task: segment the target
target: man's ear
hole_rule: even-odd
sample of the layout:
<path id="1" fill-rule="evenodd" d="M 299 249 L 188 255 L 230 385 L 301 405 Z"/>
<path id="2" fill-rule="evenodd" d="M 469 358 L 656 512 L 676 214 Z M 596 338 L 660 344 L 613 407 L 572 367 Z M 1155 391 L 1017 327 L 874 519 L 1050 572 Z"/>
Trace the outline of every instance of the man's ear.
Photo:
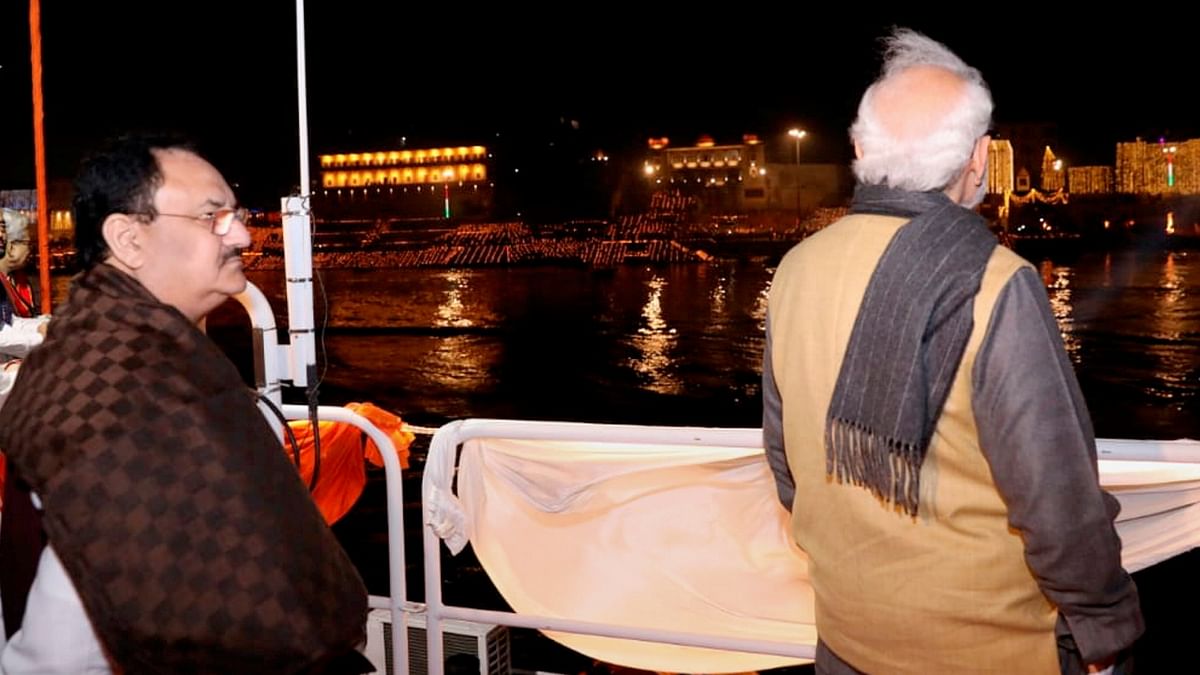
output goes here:
<path id="1" fill-rule="evenodd" d="M 103 237 L 111 255 L 111 262 L 118 263 L 118 266 L 131 271 L 140 268 L 144 263 L 144 226 L 136 217 L 119 213 L 109 215 L 101 225 L 101 233 Z"/>
<path id="2" fill-rule="evenodd" d="M 977 187 L 981 185 L 986 176 L 986 172 L 991 138 L 987 134 L 978 139 L 971 160 L 971 168 L 975 172 L 974 185 Z"/>

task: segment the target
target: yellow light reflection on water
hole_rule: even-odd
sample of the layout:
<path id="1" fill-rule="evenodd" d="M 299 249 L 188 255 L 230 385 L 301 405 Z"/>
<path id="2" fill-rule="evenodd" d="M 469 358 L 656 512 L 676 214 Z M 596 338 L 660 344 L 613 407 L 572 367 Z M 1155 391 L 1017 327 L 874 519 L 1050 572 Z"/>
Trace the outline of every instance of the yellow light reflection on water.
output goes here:
<path id="1" fill-rule="evenodd" d="M 471 320 L 465 316 L 463 298 L 464 294 L 469 288 L 469 277 L 464 271 L 452 270 L 445 275 L 448 284 L 443 302 L 438 306 L 435 324 L 440 327 L 468 327 L 472 325 Z"/>
<path id="2" fill-rule="evenodd" d="M 632 342 L 640 355 L 629 363 L 633 369 L 648 380 L 646 388 L 657 393 L 670 394 L 681 394 L 682 388 L 680 380 L 672 371 L 672 352 L 678 340 L 676 329 L 669 327 L 663 316 L 661 298 L 667 283 L 662 277 L 656 274 L 648 283 L 647 299 L 642 309 L 643 324 L 632 338 Z"/>
<path id="3" fill-rule="evenodd" d="M 1157 305 L 1152 316 L 1152 336 L 1156 339 L 1149 352 L 1159 362 L 1155 374 L 1160 384 L 1155 389 L 1155 393 L 1165 399 L 1175 399 L 1180 391 L 1190 387 L 1189 376 L 1195 365 L 1178 345 L 1186 343 L 1192 322 L 1190 315 L 1188 303 L 1183 302 L 1190 284 L 1185 271 L 1190 269 L 1187 252 L 1167 252 L 1158 281 Z"/>
<path id="4" fill-rule="evenodd" d="M 1160 288 L 1166 291 L 1160 295 L 1161 301 L 1159 309 L 1155 313 L 1155 319 L 1171 324 L 1169 330 L 1161 331 L 1171 339 L 1180 339 L 1182 333 L 1179 320 L 1171 306 L 1183 298 L 1186 291 L 1184 281 L 1176 266 L 1176 252 L 1169 252 L 1166 257 L 1159 282 Z"/>
<path id="5" fill-rule="evenodd" d="M 760 291 L 756 299 L 754 306 L 751 311 L 751 315 L 757 322 L 760 331 L 765 331 L 769 296 L 774 273 L 773 268 L 764 286 Z"/>
<path id="6" fill-rule="evenodd" d="M 709 295 L 710 305 L 710 314 L 714 323 L 718 322 L 725 311 L 726 305 L 727 287 L 729 283 L 728 277 L 721 276 L 714 285 L 711 290 Z"/>
<path id="7" fill-rule="evenodd" d="M 1042 260 L 1041 271 L 1043 281 L 1047 287 L 1050 307 L 1058 325 L 1065 349 L 1069 356 L 1076 366 L 1080 365 L 1079 339 L 1074 335 L 1074 309 L 1072 303 L 1072 292 L 1071 283 L 1074 271 L 1069 266 L 1056 266 L 1051 260 Z"/>
<path id="8" fill-rule="evenodd" d="M 421 365 L 422 379 L 432 382 L 442 391 L 465 396 L 473 396 L 493 385 L 492 374 L 496 363 L 501 360 L 504 346 L 494 340 L 482 339 L 474 332 L 459 332 L 454 329 L 466 329 L 492 325 L 496 318 L 477 298 L 480 291 L 475 285 L 480 276 L 473 270 L 451 269 L 436 275 L 441 281 L 433 291 L 440 295 L 429 320 L 435 327 L 448 329 L 429 338 L 418 338 L 417 343 L 423 348 L 416 357 Z"/>

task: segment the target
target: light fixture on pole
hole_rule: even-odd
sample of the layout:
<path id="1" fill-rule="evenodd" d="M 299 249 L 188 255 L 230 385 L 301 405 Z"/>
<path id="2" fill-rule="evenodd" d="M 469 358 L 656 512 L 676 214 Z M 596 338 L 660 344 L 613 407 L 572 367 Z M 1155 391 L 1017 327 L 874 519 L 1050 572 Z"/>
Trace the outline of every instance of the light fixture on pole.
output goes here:
<path id="1" fill-rule="evenodd" d="M 795 139 L 795 162 L 797 166 L 799 166 L 800 150 L 800 141 L 807 136 L 807 132 L 798 128 L 790 128 L 787 135 Z"/>
<path id="2" fill-rule="evenodd" d="M 796 209 L 798 214 L 801 209 L 801 190 L 800 161 L 800 141 L 807 136 L 807 131 L 797 128 L 792 128 L 787 131 L 789 137 L 793 138 L 795 142 L 795 175 Z"/>

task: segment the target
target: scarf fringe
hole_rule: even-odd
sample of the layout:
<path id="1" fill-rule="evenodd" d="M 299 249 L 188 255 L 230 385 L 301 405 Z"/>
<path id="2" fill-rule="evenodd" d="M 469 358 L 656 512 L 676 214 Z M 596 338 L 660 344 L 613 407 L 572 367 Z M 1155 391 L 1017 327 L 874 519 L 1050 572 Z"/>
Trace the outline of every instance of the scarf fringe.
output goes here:
<path id="1" fill-rule="evenodd" d="M 924 457 L 918 445 L 879 435 L 862 425 L 849 420 L 833 418 L 827 421 L 825 433 L 826 459 L 826 473 L 841 483 L 864 487 L 882 501 L 899 509 L 907 515 L 915 517 L 918 510 L 920 469 Z"/>

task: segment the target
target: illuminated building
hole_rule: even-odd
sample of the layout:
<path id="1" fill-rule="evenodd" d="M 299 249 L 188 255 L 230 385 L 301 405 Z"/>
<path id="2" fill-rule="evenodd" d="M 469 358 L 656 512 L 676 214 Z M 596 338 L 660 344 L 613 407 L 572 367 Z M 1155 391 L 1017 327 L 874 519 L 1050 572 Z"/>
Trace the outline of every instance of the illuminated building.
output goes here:
<path id="1" fill-rule="evenodd" d="M 1179 142 L 1159 138 L 1157 142 L 1146 142 L 1139 138 L 1132 142 L 1119 142 L 1116 147 L 1116 191 L 1125 193 L 1158 195 L 1169 194 L 1187 195 L 1200 194 L 1200 139 L 1191 139 Z"/>
<path id="2" fill-rule="evenodd" d="M 1065 188 L 1064 172 L 1064 166 L 1062 160 L 1057 158 L 1049 146 L 1046 146 L 1043 154 L 1041 172 L 1041 190 L 1044 192 L 1054 192 Z"/>
<path id="3" fill-rule="evenodd" d="M 320 185 L 314 192 L 314 210 L 333 216 L 386 216 L 448 218 L 460 216 L 485 216 L 490 209 L 492 189 L 489 180 L 489 154 L 483 145 L 319 154 Z"/>
<path id="4" fill-rule="evenodd" d="M 1148 181 L 1144 173 L 1147 168 L 1146 158 L 1148 147 L 1140 138 L 1133 142 L 1118 142 L 1116 146 L 1116 164 L 1115 187 L 1117 192 L 1126 193 L 1137 193 L 1148 192 Z"/>
<path id="5" fill-rule="evenodd" d="M 454 147 L 410 150 L 328 154 L 320 155 L 321 188 L 339 188 L 480 182 L 487 181 L 486 152 L 484 146 Z"/>
<path id="6" fill-rule="evenodd" d="M 1013 192 L 1015 186 L 1014 179 L 1014 158 L 1012 145 L 1007 139 L 994 139 L 990 141 L 988 152 L 988 194 L 1001 194 Z"/>
<path id="7" fill-rule="evenodd" d="M 711 208 L 730 211 L 756 210 L 766 208 L 768 203 L 768 191 L 771 183 L 778 180 L 778 176 L 771 176 L 766 163 L 764 146 L 755 135 L 744 135 L 742 144 L 718 145 L 710 136 L 701 136 L 694 146 L 670 147 L 668 138 L 651 138 L 648 144 L 651 152 L 643 165 L 643 176 L 657 187 L 666 190 L 674 189 L 698 197 Z"/>
<path id="8" fill-rule="evenodd" d="M 1035 188 L 1042 190 L 1042 166 L 1046 147 L 1060 147 L 1060 133 L 1057 125 L 1053 123 L 997 123 L 994 138 L 1007 140 L 1013 148 L 1013 162 L 1015 183 L 1014 192 L 1023 193 Z M 1022 170 L 1026 179 L 1022 181 Z"/>
<path id="9" fill-rule="evenodd" d="M 1113 176 L 1113 168 L 1108 166 L 1086 166 L 1082 167 L 1069 167 L 1068 172 L 1068 192 L 1074 195 L 1099 194 L 1105 194 L 1113 192 L 1114 181 Z"/>
<path id="10" fill-rule="evenodd" d="M 1026 168 L 1021 168 L 1016 174 L 1016 180 L 1015 191 L 1024 193 L 1029 191 L 1031 189 L 1032 185 L 1030 174 Z"/>

